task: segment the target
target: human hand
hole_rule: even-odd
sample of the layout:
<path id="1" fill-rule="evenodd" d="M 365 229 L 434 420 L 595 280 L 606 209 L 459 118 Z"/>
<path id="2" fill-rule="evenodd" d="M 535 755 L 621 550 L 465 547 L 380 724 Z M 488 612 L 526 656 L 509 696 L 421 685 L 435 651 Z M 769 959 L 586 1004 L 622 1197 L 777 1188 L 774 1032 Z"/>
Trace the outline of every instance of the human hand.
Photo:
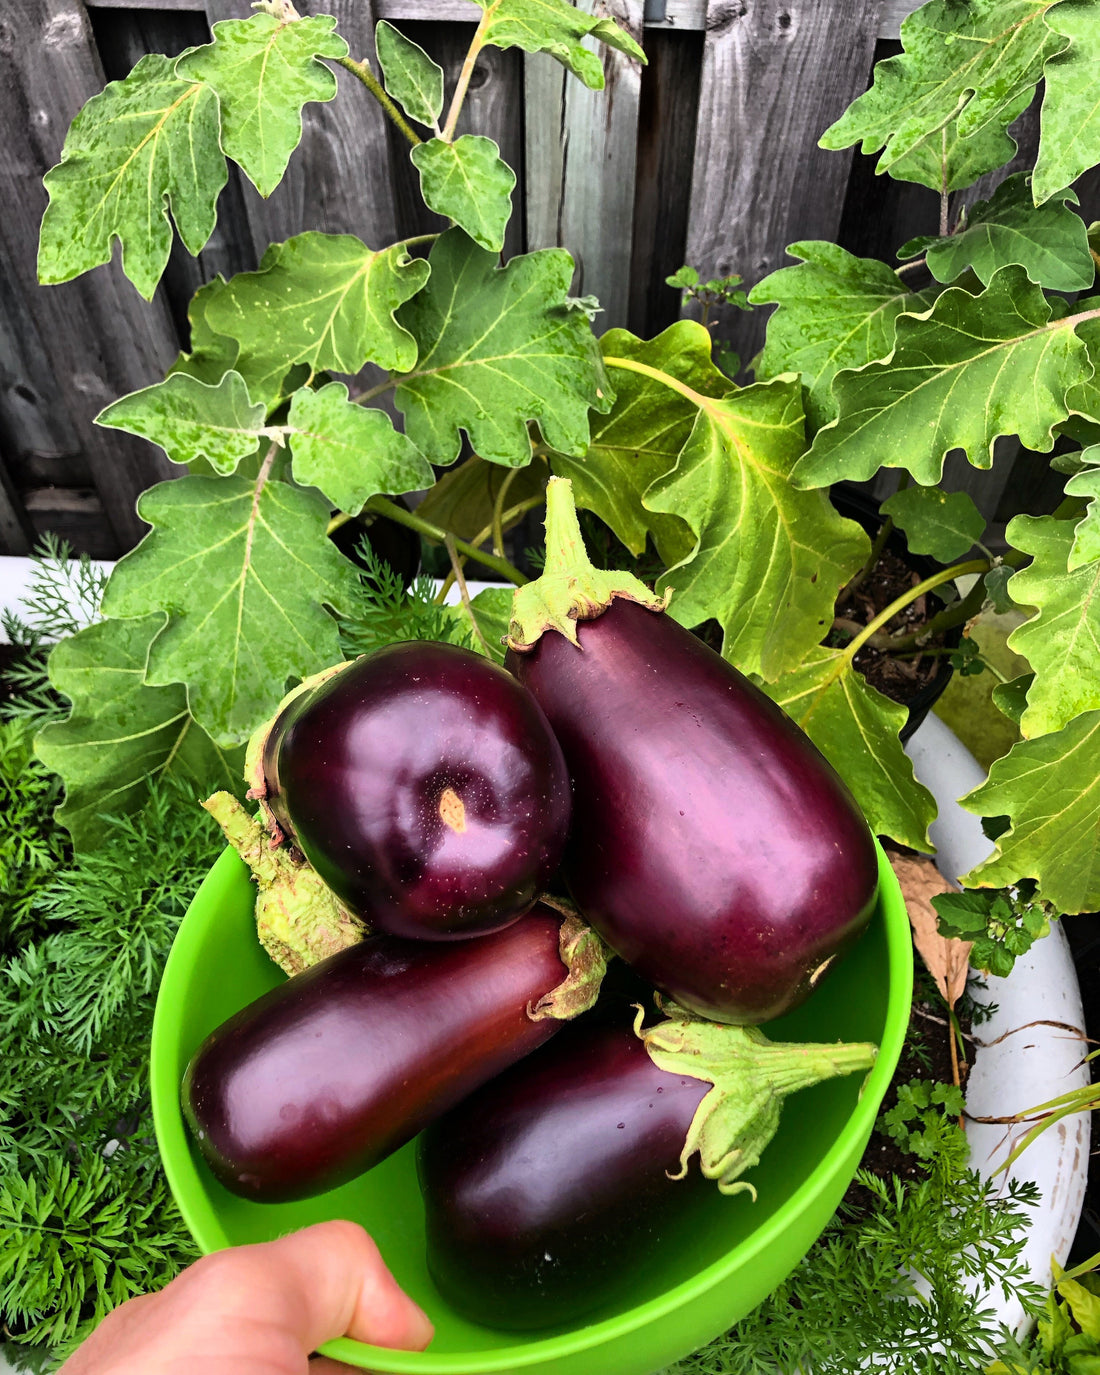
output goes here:
<path id="1" fill-rule="evenodd" d="M 352 1367 L 323 1357 L 309 1362 L 309 1354 L 325 1341 L 344 1335 L 372 1344 L 410 1350 L 424 1349 L 434 1333 L 426 1314 L 398 1287 L 370 1237 L 360 1226 L 341 1220 L 313 1225 L 275 1241 L 232 1248 L 201 1258 L 158 1293 L 132 1298 L 111 1313 L 59 1370 L 58 1375 L 266 1375 L 352 1375 Z"/>

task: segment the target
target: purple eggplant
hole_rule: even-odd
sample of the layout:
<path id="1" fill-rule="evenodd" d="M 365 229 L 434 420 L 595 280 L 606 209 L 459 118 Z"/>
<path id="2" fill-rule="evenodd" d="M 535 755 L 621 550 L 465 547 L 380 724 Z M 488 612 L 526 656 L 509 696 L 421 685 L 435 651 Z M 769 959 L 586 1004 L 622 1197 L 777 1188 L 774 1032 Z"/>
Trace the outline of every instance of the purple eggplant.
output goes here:
<path id="1" fill-rule="evenodd" d="M 632 1287 L 647 1258 L 716 1204 L 715 1192 L 752 1191 L 739 1175 L 756 1161 L 777 1127 L 781 1100 L 790 1090 L 871 1065 L 873 1046 L 789 1046 L 769 1042 L 754 1028 L 709 1024 L 676 1014 L 640 1036 L 626 1024 L 584 1018 L 530 1058 L 489 1083 L 430 1127 L 418 1143 L 418 1170 L 425 1203 L 428 1268 L 443 1296 L 462 1314 L 489 1327 L 530 1330 L 574 1321 Z M 701 1067 L 693 1037 L 701 1037 L 711 1052 Z M 701 1170 L 688 1162 L 699 1151 Z"/>
<path id="2" fill-rule="evenodd" d="M 574 786 L 572 834 L 563 869 L 581 913 L 621 957 L 678 1004 L 720 1021 L 752 1024 L 774 1018 L 801 1003 L 869 920 L 878 888 L 873 835 L 846 786 L 809 739 L 762 691 L 663 611 L 663 602 L 630 575 L 600 573 L 585 559 L 568 482 L 552 479 L 547 494 L 547 572 L 517 594 L 507 665 L 542 706 L 563 749 Z"/>
<path id="3" fill-rule="evenodd" d="M 283 830 L 348 909 L 366 919 L 375 929 L 410 938 L 442 939 L 472 936 L 501 928 L 529 909 L 558 866 L 570 817 L 570 784 L 560 749 L 534 699 L 502 668 L 471 652 L 443 644 L 412 642 L 389 646 L 351 663 L 289 699 L 254 754 L 260 753 L 262 772 L 255 790 Z"/>
<path id="4" fill-rule="evenodd" d="M 330 1189 L 376 1164 L 470 1092 L 554 1035 L 564 1019 L 586 1009 L 595 999 L 604 966 L 602 944 L 579 923 L 539 908 L 499 933 L 443 945 L 376 934 L 308 968 L 236 1014 L 207 1038 L 189 1063 L 182 1086 L 183 1112 L 199 1147 L 216 1176 L 234 1193 L 261 1202 L 307 1197 Z"/>

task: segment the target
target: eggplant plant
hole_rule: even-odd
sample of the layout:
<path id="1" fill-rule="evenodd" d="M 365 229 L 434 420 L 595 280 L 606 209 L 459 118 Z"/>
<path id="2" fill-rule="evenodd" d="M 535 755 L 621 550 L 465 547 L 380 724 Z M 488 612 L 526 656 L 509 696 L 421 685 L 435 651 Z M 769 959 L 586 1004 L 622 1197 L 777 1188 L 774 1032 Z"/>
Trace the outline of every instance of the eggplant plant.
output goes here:
<path id="1" fill-rule="evenodd" d="M 206 282 L 190 303 L 191 342 L 164 380 L 107 405 L 98 421 L 148 438 L 191 472 L 146 491 L 138 506 L 151 531 L 113 570 L 98 622 L 55 649 L 50 671 L 72 714 L 39 734 L 38 754 L 66 785 L 59 816 L 82 851 L 104 843 L 103 808 L 137 810 L 153 775 L 182 775 L 209 789 L 241 790 L 242 747 L 294 684 L 338 662 L 363 606 L 363 579 L 331 537 L 355 518 L 384 515 L 444 550 L 463 599 L 446 633 L 496 657 L 511 588 L 527 577 L 505 554 L 504 533 L 541 502 L 548 475 L 572 478 L 578 504 L 626 560 L 657 559 L 656 590 L 681 628 L 717 627 L 723 657 L 798 723 L 844 780 L 876 834 L 925 850 L 934 807 L 897 740 L 905 711 L 868 685 L 853 665 L 866 644 L 918 652 L 930 632 L 1015 606 L 1026 614 L 1009 641 L 1030 669 L 993 696 L 1020 736 L 962 803 L 985 820 L 997 846 L 943 910 L 956 929 L 978 934 L 999 973 L 1059 913 L 1100 908 L 1100 596 L 1100 296 L 1094 294 L 1097 251 L 1070 185 L 1100 159 L 1100 121 L 1091 95 L 1100 13 L 1076 0 L 932 0 L 904 21 L 901 54 L 877 65 L 873 84 L 823 136 L 825 146 L 882 150 L 879 171 L 941 193 L 940 233 L 900 247 L 900 265 L 858 258 L 832 242 L 791 244 L 793 262 L 753 285 L 744 302 L 727 280 L 723 299 L 774 309 L 751 383 L 737 386 L 714 362 L 709 330 L 685 318 L 650 340 L 614 328 L 596 338 L 590 301 L 570 296 L 574 262 L 562 247 L 500 259 L 515 179 L 494 142 L 462 124 L 473 63 L 486 46 L 547 53 L 593 90 L 602 87 L 607 48 L 644 63 L 640 37 L 560 0 L 479 0 L 482 12 L 450 101 L 434 59 L 387 20 L 376 28 L 377 67 L 349 48 L 329 15 L 300 16 L 288 0 L 262 0 L 249 16 L 215 23 L 212 40 L 173 59 L 151 54 L 89 102 L 72 123 L 59 164 L 49 172 L 38 267 L 43 283 L 64 282 L 109 260 L 118 240 L 124 273 L 150 299 L 168 261 L 174 229 L 193 255 L 209 240 L 230 158 L 265 196 L 276 187 L 299 140 L 307 102 L 376 99 L 405 139 L 426 205 L 451 222 L 442 233 L 385 245 L 307 230 L 269 248 L 257 270 Z M 1065 501 L 1053 515 L 1014 517 L 1003 555 L 982 544 L 983 521 L 970 498 L 939 488 L 948 450 L 985 470 L 998 436 L 1015 435 L 1066 474 Z M 908 483 L 886 509 L 913 547 L 947 564 L 857 627 L 843 604 L 878 550 L 829 500 L 833 483 L 869 479 L 885 465 Z M 1039 156 L 953 224 L 948 198 L 1013 158 L 1012 123 L 1044 82 Z M 916 633 L 897 620 L 921 596 L 968 576 L 972 584 Z M 504 585 L 471 599 L 464 578 L 475 566 Z M 484 492 L 474 523 L 454 519 L 460 497 Z M 394 498 L 427 493 L 412 511 Z"/>

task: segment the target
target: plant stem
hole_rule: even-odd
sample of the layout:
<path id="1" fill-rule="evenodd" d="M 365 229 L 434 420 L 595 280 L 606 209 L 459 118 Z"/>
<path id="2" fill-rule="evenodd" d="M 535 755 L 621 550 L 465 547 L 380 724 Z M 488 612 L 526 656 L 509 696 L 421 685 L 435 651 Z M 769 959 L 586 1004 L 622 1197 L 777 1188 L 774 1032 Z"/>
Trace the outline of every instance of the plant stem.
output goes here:
<path id="1" fill-rule="evenodd" d="M 949 233 L 949 195 L 947 187 L 947 128 L 945 124 L 941 133 L 941 182 L 940 205 L 940 224 L 939 231 L 940 237 L 946 237 Z"/>
<path id="2" fill-rule="evenodd" d="M 441 136 L 444 142 L 452 142 L 460 113 L 467 93 L 477 59 L 484 44 L 484 34 L 489 24 L 489 9 L 483 11 L 463 64 Z"/>
<path id="3" fill-rule="evenodd" d="M 483 649 L 486 657 L 492 658 L 490 647 L 474 612 L 463 572 L 462 563 L 458 556 L 455 537 L 449 533 L 445 539 L 444 544 L 450 559 L 455 580 L 458 584 L 461 603 L 473 627 L 475 634 Z"/>
<path id="4" fill-rule="evenodd" d="M 376 496 L 367 501 L 365 509 L 369 509 L 411 529 L 444 546 L 449 536 L 453 539 L 455 548 L 466 556 L 493 570 L 515 585 L 521 586 L 530 581 L 521 571 L 505 559 L 484 552 L 473 545 L 454 536 L 448 531 L 425 520 L 385 497 Z"/>
<path id="5" fill-rule="evenodd" d="M 496 497 L 493 508 L 492 519 L 493 553 L 500 557 L 504 557 L 505 553 L 503 545 L 503 522 L 502 517 L 504 499 L 515 478 L 520 470 L 516 468 L 509 471 L 504 478 Z"/>
<path id="6" fill-rule="evenodd" d="M 396 105 L 385 91 L 365 60 L 357 61 L 349 56 L 336 59 L 339 64 L 356 76 L 378 101 L 392 121 L 412 146 L 420 145 L 423 141 L 415 132 L 407 122 Z"/>
<path id="7" fill-rule="evenodd" d="M 970 573 L 985 573 L 989 568 L 985 560 L 972 560 L 944 569 L 924 580 L 894 600 L 857 635 L 845 649 L 844 655 L 850 662 L 864 645 L 870 641 L 873 635 L 908 605 L 923 594 L 957 577 Z M 893 647 L 906 648 L 911 646 L 898 643 Z M 928 633 L 928 626 L 920 634 Z M 914 644 L 917 636 L 912 636 Z"/>
<path id="8" fill-rule="evenodd" d="M 927 265 L 927 261 L 926 257 L 921 257 L 903 264 L 894 270 L 897 276 L 905 272 L 915 270 Z"/>

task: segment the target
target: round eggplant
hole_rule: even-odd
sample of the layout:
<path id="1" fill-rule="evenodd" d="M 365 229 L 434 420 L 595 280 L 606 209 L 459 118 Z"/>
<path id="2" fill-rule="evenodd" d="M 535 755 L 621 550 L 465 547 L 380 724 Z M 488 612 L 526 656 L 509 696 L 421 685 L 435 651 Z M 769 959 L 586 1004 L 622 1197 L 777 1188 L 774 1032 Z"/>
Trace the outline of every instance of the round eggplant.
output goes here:
<path id="1" fill-rule="evenodd" d="M 580 911 L 624 960 L 677 1003 L 718 1021 L 755 1024 L 778 1016 L 805 1000 L 839 954 L 866 927 L 877 895 L 877 862 L 872 835 L 851 794 L 825 758 L 781 709 L 732 666 L 663 612 L 663 603 L 633 578 L 578 568 L 579 533 L 567 483 L 554 479 L 547 490 L 547 575 L 567 592 L 566 610 L 547 616 L 559 592 L 532 584 L 518 592 L 507 665 L 539 702 L 563 748 L 574 786 L 572 833 L 564 873 Z M 569 544 L 567 577 L 554 562 L 554 551 Z"/>
<path id="2" fill-rule="evenodd" d="M 869 1068 L 876 1054 L 874 1045 L 814 1045 L 771 1042 L 757 1028 L 713 1024 L 668 1006 L 669 1018 L 647 1029 L 586 1017 L 530 1058 L 486 1085 L 423 1133 L 418 1148 L 418 1170 L 425 1202 L 428 1268 L 441 1292 L 460 1313 L 486 1325 L 510 1330 L 568 1323 L 631 1288 L 636 1268 L 679 1228 L 697 1221 L 699 1207 L 714 1207 L 714 1193 L 756 1192 L 741 1176 L 755 1165 L 777 1129 L 783 1099 L 790 1093 L 833 1076 Z"/>
<path id="3" fill-rule="evenodd" d="M 190 1061 L 182 1086 L 182 1108 L 199 1148 L 217 1177 L 233 1192 L 259 1202 L 303 1198 L 330 1189 L 376 1164 L 468 1093 L 551 1037 L 562 1022 L 594 1002 L 602 969 L 602 946 L 582 927 L 540 908 L 501 932 L 459 943 L 438 944 L 374 935 L 310 967 L 243 1009 L 209 1036 Z"/>
<path id="4" fill-rule="evenodd" d="M 279 825 L 345 905 L 380 930 L 408 938 L 439 939 L 473 936 L 501 928 L 529 909 L 559 865 L 570 819 L 570 785 L 562 754 L 540 708 L 511 675 L 473 652 L 429 641 L 394 644 L 355 661 L 287 700 L 263 742 L 260 793 Z"/>

